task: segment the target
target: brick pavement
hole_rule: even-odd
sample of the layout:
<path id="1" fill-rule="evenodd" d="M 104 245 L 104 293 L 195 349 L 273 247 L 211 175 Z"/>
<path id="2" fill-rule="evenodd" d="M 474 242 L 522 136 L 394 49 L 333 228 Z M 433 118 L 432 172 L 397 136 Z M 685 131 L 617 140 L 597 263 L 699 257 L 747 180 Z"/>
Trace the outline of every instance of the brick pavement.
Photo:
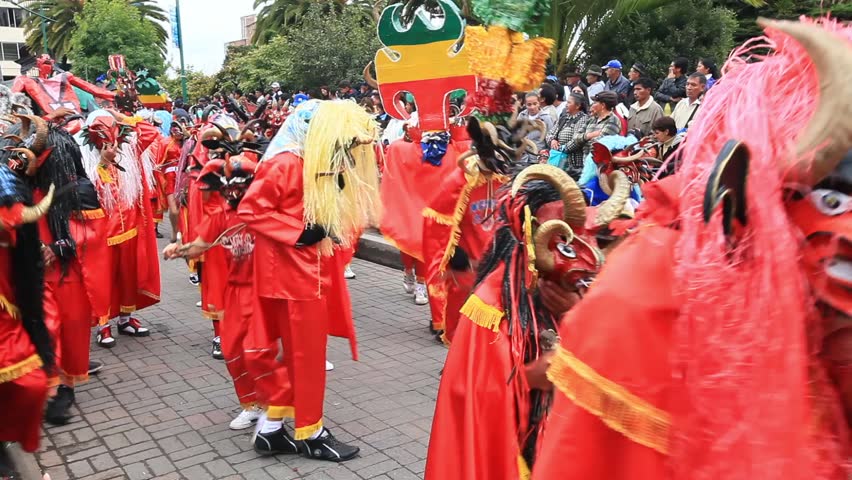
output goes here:
<path id="1" fill-rule="evenodd" d="M 68 426 L 45 428 L 42 447 L 36 458 L 54 480 L 77 479 L 105 480 L 110 479 L 206 479 L 251 480 L 284 479 L 334 480 L 357 479 L 404 480 L 422 478 L 439 377 L 446 352 L 428 333 L 428 307 L 417 307 L 401 290 L 401 272 L 357 259 L 352 266 L 358 277 L 349 281 L 362 360 L 352 362 L 346 340 L 330 338 L 328 357 L 337 367 L 328 376 L 325 423 L 340 439 L 361 446 L 361 457 L 339 465 L 292 456 L 258 457 L 250 446 L 251 430 L 231 432 L 227 424 L 240 410 L 224 363 L 210 358 L 211 325 L 195 306 L 200 294 L 189 282 L 183 262 L 162 262 L 163 302 L 140 313 L 140 317 L 151 330 L 151 337 L 138 339 L 118 335 L 116 346 L 110 350 L 92 346 L 92 357 L 106 363 L 105 370 L 77 389 L 76 417 Z"/>

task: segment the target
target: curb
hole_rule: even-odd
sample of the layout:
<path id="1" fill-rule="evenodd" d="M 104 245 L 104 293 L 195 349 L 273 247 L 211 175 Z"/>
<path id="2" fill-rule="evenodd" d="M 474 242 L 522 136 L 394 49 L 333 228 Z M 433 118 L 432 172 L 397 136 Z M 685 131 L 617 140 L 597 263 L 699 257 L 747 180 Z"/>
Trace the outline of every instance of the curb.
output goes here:
<path id="1" fill-rule="evenodd" d="M 399 250 L 391 244 L 378 232 L 373 230 L 370 230 L 363 233 L 359 241 L 355 257 L 364 260 L 398 270 L 403 270 L 403 266 Z"/>

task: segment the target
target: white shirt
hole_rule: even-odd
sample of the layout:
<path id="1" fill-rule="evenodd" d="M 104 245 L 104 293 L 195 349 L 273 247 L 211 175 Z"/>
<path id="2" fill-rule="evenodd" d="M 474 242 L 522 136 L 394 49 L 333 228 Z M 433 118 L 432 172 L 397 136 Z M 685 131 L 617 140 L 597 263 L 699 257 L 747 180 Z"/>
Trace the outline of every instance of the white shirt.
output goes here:
<path id="1" fill-rule="evenodd" d="M 677 129 L 681 130 L 688 127 L 688 123 L 692 123 L 697 115 L 697 111 L 694 115 L 693 113 L 700 107 L 701 101 L 700 97 L 691 103 L 688 97 L 681 100 L 676 106 L 672 113 L 672 117 L 675 121 Z"/>

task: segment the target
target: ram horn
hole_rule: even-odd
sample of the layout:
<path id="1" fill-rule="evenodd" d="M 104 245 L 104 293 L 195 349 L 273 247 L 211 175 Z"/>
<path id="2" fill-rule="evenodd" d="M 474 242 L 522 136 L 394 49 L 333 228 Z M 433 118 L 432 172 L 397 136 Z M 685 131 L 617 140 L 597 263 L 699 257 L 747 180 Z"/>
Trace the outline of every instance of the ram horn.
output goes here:
<path id="1" fill-rule="evenodd" d="M 511 194 L 513 198 L 528 181 L 541 180 L 548 182 L 558 190 L 563 203 L 563 220 L 570 225 L 585 226 L 586 214 L 586 203 L 582 191 L 575 181 L 566 173 L 557 167 L 547 164 L 536 164 L 526 168 L 517 175 L 512 185 Z"/>
<path id="2" fill-rule="evenodd" d="M 28 134 L 31 123 L 34 123 L 36 127 L 35 138 L 31 149 L 34 153 L 38 154 L 42 152 L 47 144 L 48 129 L 48 125 L 46 121 L 40 117 L 32 115 L 13 114 L 17 117 L 21 119 L 22 125 L 22 134 Z"/>
<path id="3" fill-rule="evenodd" d="M 814 113 L 803 132 L 799 135 L 794 154 L 796 159 L 802 159 L 791 165 L 786 165 L 785 178 L 787 182 L 814 185 L 829 175 L 838 165 L 852 145 L 852 123 L 837 119 L 849 119 L 852 114 L 852 85 L 848 80 L 849 73 L 852 69 L 852 46 L 849 41 L 814 24 L 789 21 L 775 21 L 759 17 L 758 23 L 761 27 L 774 29 L 784 33 L 795 39 L 806 50 L 815 66 L 819 83 L 819 101 Z M 812 163 L 807 160 L 810 152 L 815 152 Z"/>
<path id="4" fill-rule="evenodd" d="M 540 225 L 536 230 L 533 236 L 533 241 L 535 252 L 535 264 L 537 269 L 541 272 L 548 273 L 555 270 L 556 261 L 553 252 L 550 248 L 550 244 L 553 238 L 558 235 L 566 237 L 565 243 L 570 243 L 574 240 L 574 235 L 573 231 L 569 225 L 563 221 L 559 220 L 549 220 Z"/>
<path id="5" fill-rule="evenodd" d="M 631 182 L 625 173 L 621 171 L 615 171 L 607 177 L 612 184 L 612 193 L 607 201 L 598 206 L 594 222 L 595 227 L 601 227 L 607 225 L 621 215 L 630 197 L 631 189 Z"/>
<path id="6" fill-rule="evenodd" d="M 254 119 L 247 123 L 243 129 L 239 136 L 238 141 L 254 141 L 256 138 L 256 136 L 253 129 L 256 125 L 260 125 L 263 121 L 262 119 Z"/>
<path id="7" fill-rule="evenodd" d="M 53 200 L 55 190 L 55 186 L 51 184 L 46 196 L 34 206 L 25 206 L 22 213 L 22 223 L 27 224 L 36 222 L 48 212 Z"/>
<path id="8" fill-rule="evenodd" d="M 366 66 L 363 71 L 363 75 L 366 83 L 371 87 L 375 89 L 379 89 L 379 85 L 376 79 L 372 75 L 371 70 L 373 63 L 371 60 Z"/>

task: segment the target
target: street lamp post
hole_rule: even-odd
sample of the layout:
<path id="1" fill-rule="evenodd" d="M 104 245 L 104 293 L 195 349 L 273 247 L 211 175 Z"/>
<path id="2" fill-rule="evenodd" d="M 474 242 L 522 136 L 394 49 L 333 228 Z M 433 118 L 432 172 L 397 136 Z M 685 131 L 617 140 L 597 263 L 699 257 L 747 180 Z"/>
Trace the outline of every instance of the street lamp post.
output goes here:
<path id="1" fill-rule="evenodd" d="M 41 21 L 41 31 L 43 42 L 43 48 L 45 54 L 49 54 L 47 31 L 47 22 L 55 22 L 55 20 L 46 16 L 44 13 L 44 6 L 40 4 L 39 13 L 15 1 L 9 0 L 9 2 L 27 12 L 33 15 L 40 17 Z"/>

